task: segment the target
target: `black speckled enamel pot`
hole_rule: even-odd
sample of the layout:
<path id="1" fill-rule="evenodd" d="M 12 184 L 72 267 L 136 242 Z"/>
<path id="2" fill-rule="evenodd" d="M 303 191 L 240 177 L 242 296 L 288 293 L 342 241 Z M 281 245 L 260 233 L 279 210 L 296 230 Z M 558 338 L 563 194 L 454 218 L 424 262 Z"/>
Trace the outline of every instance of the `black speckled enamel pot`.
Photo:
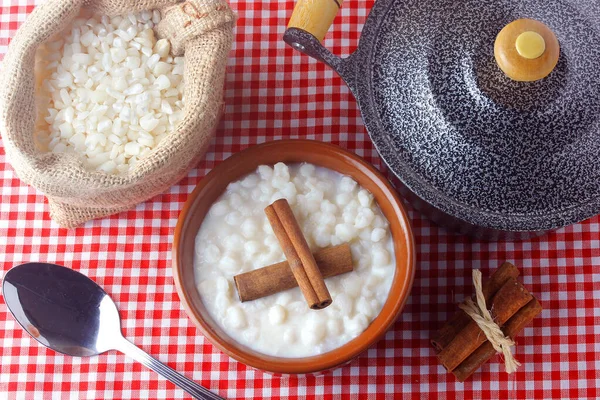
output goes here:
<path id="1" fill-rule="evenodd" d="M 283 39 L 298 50 L 325 63 L 339 73 L 355 95 L 369 134 L 381 156 L 392 172 L 399 191 L 419 209 L 441 225 L 484 239 L 516 239 L 529 237 L 586 219 L 600 212 L 600 0 L 587 1 L 415 0 L 377 0 L 364 27 L 358 50 L 346 59 L 333 56 L 314 36 L 300 29 L 289 28 Z M 538 19 L 554 30 L 561 46 L 561 55 L 556 69 L 545 79 L 535 82 L 515 82 L 506 77 L 496 65 L 493 52 L 495 36 L 507 23 L 520 18 Z"/>

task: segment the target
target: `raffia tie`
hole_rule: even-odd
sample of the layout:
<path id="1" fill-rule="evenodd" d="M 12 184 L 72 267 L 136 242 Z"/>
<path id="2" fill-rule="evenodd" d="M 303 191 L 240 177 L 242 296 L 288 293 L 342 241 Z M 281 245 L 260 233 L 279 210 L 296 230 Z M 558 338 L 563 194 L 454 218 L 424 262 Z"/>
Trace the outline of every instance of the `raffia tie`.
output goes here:
<path id="1" fill-rule="evenodd" d="M 514 373 L 521 364 L 514 358 L 510 347 L 515 345 L 514 341 L 505 335 L 500 328 L 494 321 L 489 311 L 486 307 L 486 304 L 482 289 L 482 276 L 480 270 L 473 270 L 473 280 L 476 292 L 477 305 L 470 298 L 465 300 L 466 301 L 458 306 L 469 315 L 477 324 L 484 333 L 489 341 L 497 352 L 503 354 L 505 363 L 505 369 L 508 374 Z"/>

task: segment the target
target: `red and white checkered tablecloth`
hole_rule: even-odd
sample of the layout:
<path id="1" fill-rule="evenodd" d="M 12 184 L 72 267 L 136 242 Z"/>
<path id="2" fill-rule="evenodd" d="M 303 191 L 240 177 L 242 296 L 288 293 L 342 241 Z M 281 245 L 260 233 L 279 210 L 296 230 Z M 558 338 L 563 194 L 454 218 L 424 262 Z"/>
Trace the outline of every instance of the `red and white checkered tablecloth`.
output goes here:
<path id="1" fill-rule="evenodd" d="M 171 272 L 171 242 L 177 217 L 189 193 L 209 170 L 228 156 L 251 145 L 280 138 L 311 138 L 338 144 L 382 167 L 368 138 L 353 96 L 337 75 L 328 68 L 286 47 L 281 38 L 294 1 L 231 0 L 231 6 L 240 15 L 227 72 L 226 110 L 217 135 L 204 161 L 172 189 L 126 212 L 69 231 L 50 221 L 44 196 L 17 180 L 0 146 L 0 277 L 14 265 L 37 260 L 67 265 L 90 276 L 112 295 L 120 310 L 124 335 L 148 352 L 222 396 L 230 398 L 446 398 L 451 399 L 600 398 L 600 221 L 598 217 L 537 239 L 513 243 L 485 243 L 448 233 L 409 208 L 417 244 L 418 262 L 413 291 L 403 314 L 384 339 L 350 364 L 321 376 L 295 377 L 274 377 L 239 364 L 214 348 L 189 321 L 176 295 Z M 24 332 L 9 313 L 2 298 L 0 302 L 0 399 L 184 398 L 184 392 L 141 365 L 115 351 L 92 358 L 70 358 L 44 348 Z M 545 311 L 517 338 L 516 357 L 524 364 L 512 377 L 505 374 L 498 356 L 465 383 L 459 383 L 438 364 L 428 339 L 456 308 L 456 303 L 472 293 L 471 268 L 481 268 L 486 275 L 506 259 L 521 267 L 523 283 L 541 300 Z M 360 30 L 374 1 L 354 0 L 345 2 L 325 43 L 335 54 L 348 55 L 357 46 Z M 36 3 L 31 0 L 0 0 L 0 59 L 6 51 L 10 39 Z"/>

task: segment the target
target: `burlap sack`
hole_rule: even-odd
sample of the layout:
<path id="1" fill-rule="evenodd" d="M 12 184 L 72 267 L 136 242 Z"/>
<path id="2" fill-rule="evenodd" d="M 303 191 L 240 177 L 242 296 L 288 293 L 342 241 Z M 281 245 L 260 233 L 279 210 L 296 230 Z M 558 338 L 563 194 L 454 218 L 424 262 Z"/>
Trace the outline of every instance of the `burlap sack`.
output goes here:
<path id="1" fill-rule="evenodd" d="M 232 30 L 236 17 L 225 1 L 211 0 L 190 0 L 182 3 L 172 0 L 49 0 L 35 8 L 17 32 L 4 59 L 0 79 L 0 130 L 8 159 L 20 179 L 44 193 L 48 199 L 51 218 L 64 227 L 74 227 L 86 221 L 120 212 L 163 192 L 183 177 L 203 156 L 220 118 L 226 62 L 233 38 Z M 40 44 L 65 28 L 80 13 L 82 6 L 107 15 L 117 15 L 149 9 L 160 9 L 163 18 L 158 27 L 158 36 L 170 39 L 173 55 L 185 55 L 185 115 L 176 132 L 167 135 L 150 155 L 142 159 L 127 175 L 119 176 L 87 171 L 77 155 L 42 153 L 35 148 L 33 139 L 36 116 L 34 93 L 34 59 L 36 50 Z"/>

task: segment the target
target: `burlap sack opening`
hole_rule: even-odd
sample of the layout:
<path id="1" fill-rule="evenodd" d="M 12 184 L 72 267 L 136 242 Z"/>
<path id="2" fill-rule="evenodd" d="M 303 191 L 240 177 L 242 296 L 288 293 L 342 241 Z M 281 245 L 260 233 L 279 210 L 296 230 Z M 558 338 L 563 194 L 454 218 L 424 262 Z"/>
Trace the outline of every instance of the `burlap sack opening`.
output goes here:
<path id="1" fill-rule="evenodd" d="M 48 0 L 36 8 L 17 32 L 4 59 L 0 79 L 0 131 L 8 159 L 20 179 L 41 191 L 48 199 L 51 218 L 64 227 L 74 227 L 87 221 L 120 212 L 163 192 L 183 177 L 202 158 L 215 131 L 221 115 L 226 62 L 233 38 L 232 31 L 236 18 L 226 2 L 215 0 L 190 0 L 182 3 L 174 0 L 119 1 L 115 0 Z M 108 16 L 153 9 L 159 9 L 163 18 L 157 28 L 158 37 L 170 39 L 173 55 L 185 55 L 184 77 L 186 101 L 183 119 L 176 130 L 163 139 L 150 155 L 144 158 L 126 175 L 119 176 L 87 171 L 77 155 L 44 153 L 34 147 L 34 128 L 36 120 L 34 62 L 36 50 L 46 40 L 64 29 L 81 12 L 82 6 Z"/>

